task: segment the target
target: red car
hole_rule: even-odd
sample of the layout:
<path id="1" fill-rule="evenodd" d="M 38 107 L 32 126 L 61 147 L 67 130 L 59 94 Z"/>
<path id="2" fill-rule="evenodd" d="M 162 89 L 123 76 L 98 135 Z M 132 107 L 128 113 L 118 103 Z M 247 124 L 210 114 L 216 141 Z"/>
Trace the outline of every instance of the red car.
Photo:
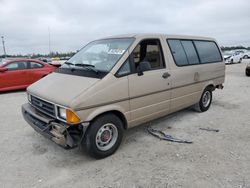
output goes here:
<path id="1" fill-rule="evenodd" d="M 5 91 L 21 89 L 25 89 L 31 84 L 35 82 L 45 76 L 53 72 L 57 67 L 48 64 L 38 60 L 34 59 L 13 59 L 4 61 L 0 62 L 0 92 Z"/>

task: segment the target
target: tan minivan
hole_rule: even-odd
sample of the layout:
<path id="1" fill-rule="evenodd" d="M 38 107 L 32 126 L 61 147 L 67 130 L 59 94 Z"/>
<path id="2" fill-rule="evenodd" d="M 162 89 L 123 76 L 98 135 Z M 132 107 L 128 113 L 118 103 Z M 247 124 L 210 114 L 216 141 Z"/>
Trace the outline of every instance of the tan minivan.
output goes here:
<path id="1" fill-rule="evenodd" d="M 90 155 L 96 158 L 104 158 L 114 153 L 121 143 L 124 130 L 191 106 L 201 112 L 208 110 L 212 100 L 212 92 L 217 88 L 222 89 L 225 78 L 225 65 L 219 48 L 215 40 L 211 38 L 174 35 L 148 34 L 134 34 L 104 38 L 89 43 L 53 73 L 33 84 L 27 90 L 29 103 L 23 105 L 22 110 L 25 120 L 37 131 L 65 148 L 71 148 L 82 145 Z"/>

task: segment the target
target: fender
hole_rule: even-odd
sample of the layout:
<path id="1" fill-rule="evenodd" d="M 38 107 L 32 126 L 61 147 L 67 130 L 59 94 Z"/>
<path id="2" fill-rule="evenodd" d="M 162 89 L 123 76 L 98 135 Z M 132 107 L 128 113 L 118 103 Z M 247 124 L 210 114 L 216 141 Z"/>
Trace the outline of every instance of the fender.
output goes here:
<path id="1" fill-rule="evenodd" d="M 96 117 L 104 113 L 106 113 L 112 111 L 116 111 L 122 114 L 123 114 L 124 117 L 127 122 L 129 121 L 129 112 L 124 109 L 119 105 L 113 104 L 109 105 L 108 105 L 96 108 L 95 110 L 92 109 L 90 114 L 88 114 L 85 120 L 86 121 L 90 121 L 94 119 Z"/>

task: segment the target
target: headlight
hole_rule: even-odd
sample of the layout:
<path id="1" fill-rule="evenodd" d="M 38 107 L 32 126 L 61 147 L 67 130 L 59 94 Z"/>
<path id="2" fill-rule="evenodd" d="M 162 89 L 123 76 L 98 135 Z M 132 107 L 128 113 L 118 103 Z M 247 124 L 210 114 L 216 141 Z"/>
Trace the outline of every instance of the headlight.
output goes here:
<path id="1" fill-rule="evenodd" d="M 80 119 L 72 110 L 60 107 L 58 107 L 58 114 L 59 118 L 60 118 L 66 121 L 67 123 L 74 124 L 80 123 Z"/>
<path id="2" fill-rule="evenodd" d="M 67 119 L 66 114 L 66 109 L 64 108 L 58 107 L 58 116 L 63 119 L 66 120 Z"/>

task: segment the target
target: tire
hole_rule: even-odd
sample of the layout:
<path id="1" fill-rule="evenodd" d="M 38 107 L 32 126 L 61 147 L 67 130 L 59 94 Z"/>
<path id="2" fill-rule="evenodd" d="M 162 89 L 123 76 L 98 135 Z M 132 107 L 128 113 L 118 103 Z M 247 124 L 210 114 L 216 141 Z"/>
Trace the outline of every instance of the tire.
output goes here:
<path id="1" fill-rule="evenodd" d="M 204 112 L 208 110 L 211 104 L 212 100 L 212 92 L 211 88 L 207 87 L 203 92 L 199 102 L 194 105 L 194 109 L 199 112 Z"/>
<path id="2" fill-rule="evenodd" d="M 243 59 L 248 59 L 249 58 L 248 55 L 244 55 Z"/>
<path id="3" fill-rule="evenodd" d="M 242 58 L 241 57 L 238 63 L 241 63 L 242 62 Z"/>
<path id="4" fill-rule="evenodd" d="M 246 76 L 250 76 L 250 73 L 246 70 L 245 72 Z"/>
<path id="5" fill-rule="evenodd" d="M 101 159 L 107 157 L 111 155 L 117 150 L 121 143 L 123 135 L 124 130 L 123 128 L 123 124 L 120 118 L 113 114 L 105 114 L 95 119 L 90 125 L 81 144 L 82 146 L 89 155 L 97 159 Z"/>
<path id="6" fill-rule="evenodd" d="M 233 64 L 234 62 L 232 58 L 230 61 L 230 64 Z"/>

